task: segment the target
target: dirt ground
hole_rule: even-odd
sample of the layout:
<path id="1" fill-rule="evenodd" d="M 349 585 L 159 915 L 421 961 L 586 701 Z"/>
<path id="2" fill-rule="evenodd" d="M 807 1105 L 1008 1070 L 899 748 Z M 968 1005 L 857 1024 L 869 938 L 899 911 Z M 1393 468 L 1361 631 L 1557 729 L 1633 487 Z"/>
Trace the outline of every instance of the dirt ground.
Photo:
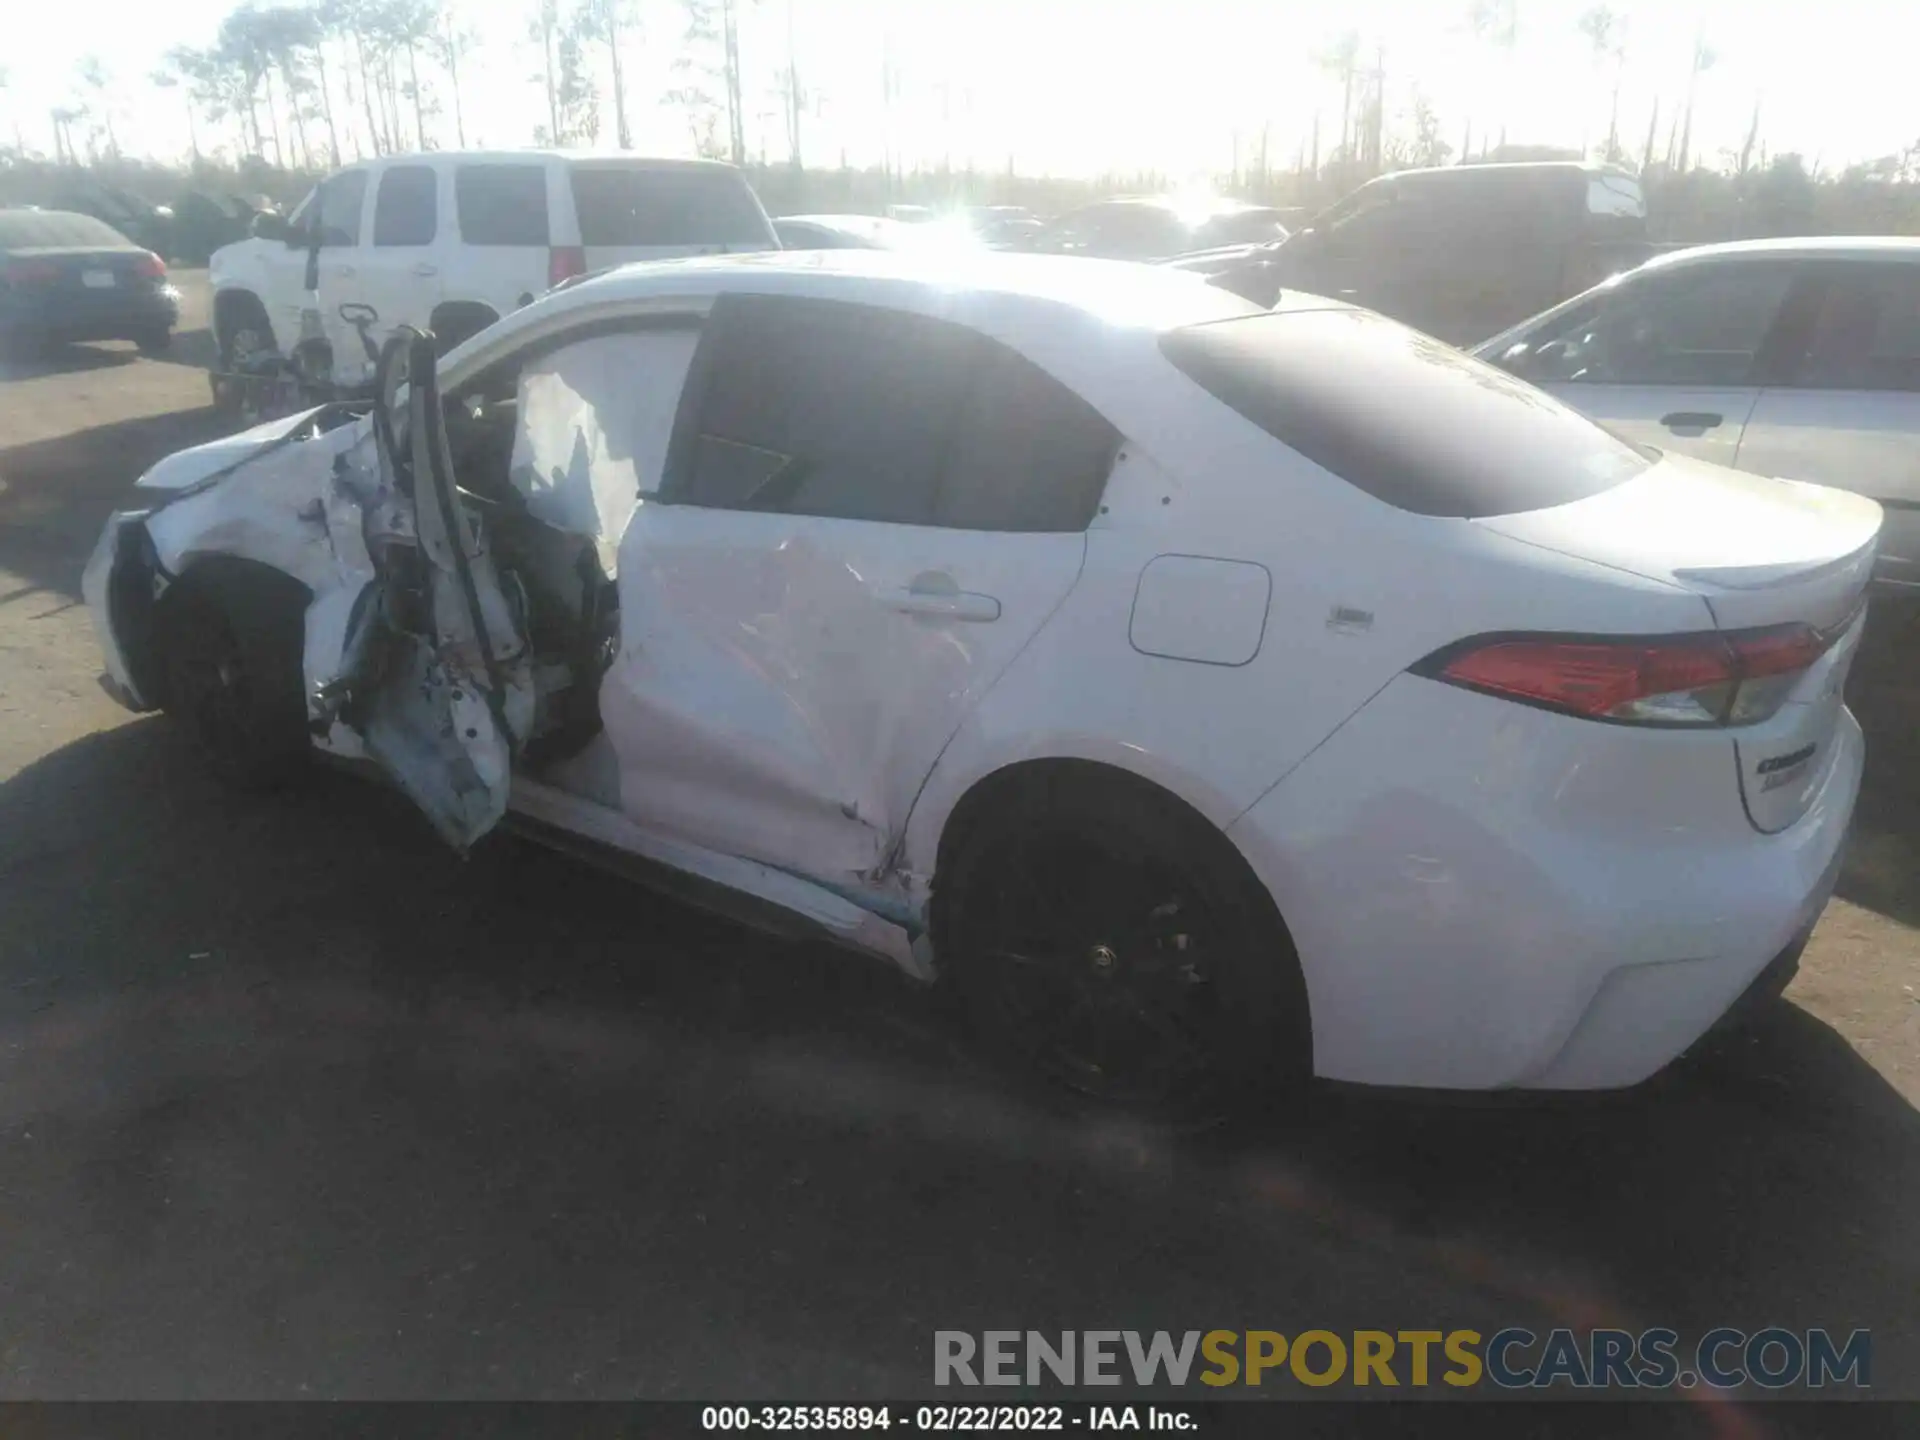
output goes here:
<path id="1" fill-rule="evenodd" d="M 1872 1328 L 1875 1391 L 1920 1398 L 1920 884 L 1920 634 L 1883 615 L 1852 696 L 1873 747 L 1849 866 L 1785 1004 L 1636 1094 L 1546 1104 L 1445 1104 L 1330 1090 L 1289 1126 L 1182 1134 L 1101 1118 L 1014 1085 L 970 1058 L 916 992 L 875 965 L 746 933 L 506 838 L 459 862 L 390 794 L 333 776 L 267 801 L 236 799 L 204 777 L 162 719 L 125 715 L 102 694 L 78 573 L 105 514 L 144 465 L 218 428 L 205 408 L 205 287 L 189 274 L 186 331 L 166 361 L 101 345 L 0 377 L 0 1397 L 907 1397 L 930 1389 L 933 1329 L 1499 1327 L 1506 1324 Z"/>

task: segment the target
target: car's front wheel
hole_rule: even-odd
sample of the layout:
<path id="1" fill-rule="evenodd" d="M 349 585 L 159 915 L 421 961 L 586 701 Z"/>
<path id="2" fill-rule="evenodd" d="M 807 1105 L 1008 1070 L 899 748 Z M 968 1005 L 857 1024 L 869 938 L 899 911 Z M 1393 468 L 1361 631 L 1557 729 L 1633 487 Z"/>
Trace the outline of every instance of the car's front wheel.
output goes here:
<path id="1" fill-rule="evenodd" d="M 136 348 L 143 355 L 156 356 L 164 353 L 171 348 L 173 335 L 171 328 L 158 327 L 141 333 L 135 337 Z"/>
<path id="2" fill-rule="evenodd" d="M 288 780 L 309 754 L 302 658 L 307 591 L 297 581 L 259 566 L 221 566 L 188 572 L 164 597 L 159 626 L 166 710 L 186 727 L 209 767 L 222 780 L 242 788 L 263 788 Z"/>
<path id="3" fill-rule="evenodd" d="M 1141 781 L 1068 764 L 1019 783 L 994 801 L 942 860 L 935 884 L 934 929 L 943 983 L 953 983 L 977 1029 L 1046 1077 L 1106 1101 L 1160 1112 L 1271 1101 L 1305 1081 L 1312 1067 L 1304 984 L 1290 939 L 1270 898 L 1233 847 L 1200 816 Z"/>

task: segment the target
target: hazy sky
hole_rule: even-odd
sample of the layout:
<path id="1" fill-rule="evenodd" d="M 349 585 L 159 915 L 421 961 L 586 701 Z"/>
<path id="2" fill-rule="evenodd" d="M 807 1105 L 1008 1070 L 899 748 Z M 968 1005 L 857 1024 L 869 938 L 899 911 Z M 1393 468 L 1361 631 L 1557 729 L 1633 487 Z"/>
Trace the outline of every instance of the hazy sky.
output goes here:
<path id="1" fill-rule="evenodd" d="M 1611 75 L 1593 60 L 1574 22 L 1592 0 L 1519 0 L 1519 40 L 1510 66 L 1490 55 L 1465 30 L 1466 0 L 1352 0 L 1329 22 L 1327 9 L 1286 0 L 741 0 L 749 150 L 783 159 L 788 144 L 773 76 L 783 63 L 790 2 L 802 81 L 815 102 L 801 135 L 808 162 L 875 161 L 889 139 L 911 159 L 938 160 L 1061 174 L 1153 167 L 1178 176 L 1226 169 L 1238 131 L 1244 159 L 1254 155 L 1264 126 L 1275 166 L 1290 163 L 1320 114 L 1323 148 L 1338 138 L 1340 90 L 1315 58 L 1349 26 L 1384 51 L 1389 113 L 1404 109 L 1418 85 L 1456 148 L 1469 122 L 1478 136 L 1504 127 L 1511 141 L 1576 146 L 1604 139 Z M 1620 129 L 1637 154 L 1657 95 L 1662 103 L 1661 133 L 1682 96 L 1695 34 L 1703 34 L 1720 58 L 1699 84 L 1694 151 L 1709 159 L 1742 143 L 1757 99 L 1770 151 L 1796 150 L 1831 167 L 1896 151 L 1920 139 L 1911 57 L 1920 53 L 1920 6 L 1909 0 L 1613 0 L 1629 27 Z M 158 92 L 145 79 L 170 45 L 208 43 L 228 5 L 218 0 L 92 0 L 69 11 L 43 0 L 13 0 L 3 64 L 11 71 L 0 127 L 16 124 L 30 147 L 51 150 L 48 110 L 78 94 L 72 68 L 84 55 L 98 56 L 112 75 L 116 132 L 126 150 L 171 158 L 187 151 L 187 126 L 179 92 Z M 536 47 L 524 39 L 532 0 L 454 0 L 483 42 L 462 77 L 468 144 L 524 145 L 546 114 Z M 662 103 L 684 21 L 680 0 L 637 0 L 641 24 L 626 46 L 630 113 L 638 149 L 686 154 L 692 145 L 684 114 Z M 889 34 L 904 93 L 890 127 L 882 122 L 881 75 Z M 453 144 L 451 110 L 428 124 L 442 145 Z M 609 101 L 603 84 L 603 144 L 613 141 Z"/>

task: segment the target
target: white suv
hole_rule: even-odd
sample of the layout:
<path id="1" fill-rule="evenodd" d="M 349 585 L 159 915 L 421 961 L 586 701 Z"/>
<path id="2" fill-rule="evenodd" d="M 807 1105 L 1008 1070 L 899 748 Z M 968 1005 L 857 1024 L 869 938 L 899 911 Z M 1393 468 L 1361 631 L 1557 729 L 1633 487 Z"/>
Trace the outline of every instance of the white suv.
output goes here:
<path id="1" fill-rule="evenodd" d="M 371 359 L 344 307 L 369 306 L 376 316 L 367 329 L 376 346 L 403 324 L 433 331 L 447 349 L 565 279 L 632 261 L 780 248 L 768 218 L 742 174 L 724 163 L 535 151 L 399 155 L 347 166 L 314 188 L 282 226 L 269 221 L 251 239 L 221 248 L 210 260 L 215 332 L 222 368 L 232 369 L 253 352 L 322 341 L 330 350 L 333 380 L 350 385 L 370 379 Z"/>

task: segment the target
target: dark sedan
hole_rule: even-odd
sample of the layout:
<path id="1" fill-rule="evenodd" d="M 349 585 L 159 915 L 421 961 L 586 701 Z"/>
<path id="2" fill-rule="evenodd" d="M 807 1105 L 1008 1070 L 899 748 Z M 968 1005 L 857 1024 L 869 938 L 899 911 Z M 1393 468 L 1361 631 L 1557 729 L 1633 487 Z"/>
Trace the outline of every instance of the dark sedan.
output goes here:
<path id="1" fill-rule="evenodd" d="M 133 340 L 144 354 L 166 350 L 179 313 L 179 297 L 159 256 L 138 246 L 101 220 L 71 212 L 31 209 L 0 209 L 0 348 L 15 354 L 35 353 L 62 342 L 119 339 Z"/>

